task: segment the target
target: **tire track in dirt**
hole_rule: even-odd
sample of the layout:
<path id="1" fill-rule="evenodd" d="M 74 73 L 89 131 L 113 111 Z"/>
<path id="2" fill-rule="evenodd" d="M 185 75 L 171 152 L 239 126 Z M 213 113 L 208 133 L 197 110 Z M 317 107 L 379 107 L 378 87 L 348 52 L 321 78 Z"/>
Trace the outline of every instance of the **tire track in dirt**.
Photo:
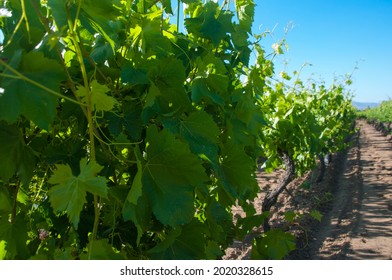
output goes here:
<path id="1" fill-rule="evenodd" d="M 349 151 L 336 187 L 335 201 L 331 210 L 325 216 L 319 230 L 316 234 L 314 240 L 310 245 L 309 254 L 309 259 L 392 259 L 392 147 L 387 137 L 383 136 L 371 126 L 363 121 L 357 121 L 359 132 L 354 138 L 354 145 Z"/>

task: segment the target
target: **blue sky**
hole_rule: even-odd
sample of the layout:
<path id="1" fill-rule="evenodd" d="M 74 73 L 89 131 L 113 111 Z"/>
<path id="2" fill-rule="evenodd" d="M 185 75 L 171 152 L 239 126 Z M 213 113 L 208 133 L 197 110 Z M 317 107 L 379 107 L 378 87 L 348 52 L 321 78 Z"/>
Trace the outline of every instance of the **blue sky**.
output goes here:
<path id="1" fill-rule="evenodd" d="M 301 77 L 304 81 L 310 78 L 325 81 L 328 86 L 335 76 L 342 76 L 353 71 L 358 62 L 358 69 L 354 71 L 352 90 L 355 95 L 354 100 L 364 102 L 379 102 L 385 100 L 392 99 L 392 0 L 262 0 L 254 0 L 256 4 L 255 18 L 253 33 L 261 33 L 268 30 L 274 30 L 273 34 L 263 39 L 262 44 L 265 48 L 267 53 L 272 52 L 272 44 L 282 39 L 285 35 L 284 29 L 291 23 L 293 26 L 287 34 L 286 39 L 289 49 L 284 55 L 275 60 L 276 73 L 285 70 L 289 73 L 295 70 L 299 70 L 303 64 L 308 63 L 313 65 L 303 68 Z M 283 61 L 287 62 L 286 66 Z"/>
<path id="2" fill-rule="evenodd" d="M 392 99 L 392 0 L 302 0 L 298 1 L 290 0 L 255 0 L 256 5 L 255 18 L 253 29 L 254 33 L 261 33 L 265 31 L 274 29 L 272 36 L 268 36 L 262 43 L 267 52 L 272 52 L 271 45 L 284 37 L 284 30 L 291 21 L 294 26 L 285 37 L 290 49 L 282 57 L 275 61 L 277 72 L 284 69 L 290 73 L 294 70 L 299 70 L 304 63 L 313 64 L 304 69 L 301 76 L 303 80 L 310 78 L 325 81 L 327 85 L 331 83 L 334 76 L 342 76 L 353 71 L 358 62 L 358 68 L 353 75 L 353 84 L 351 88 L 355 95 L 354 100 L 364 102 L 378 102 L 385 100 Z M 282 61 L 289 62 L 285 67 Z"/>

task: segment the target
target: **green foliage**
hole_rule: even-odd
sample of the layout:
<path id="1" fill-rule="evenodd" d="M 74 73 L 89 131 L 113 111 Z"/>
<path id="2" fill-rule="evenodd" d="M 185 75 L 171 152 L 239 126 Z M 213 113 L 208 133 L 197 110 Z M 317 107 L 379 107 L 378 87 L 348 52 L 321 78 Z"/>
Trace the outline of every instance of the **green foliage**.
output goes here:
<path id="1" fill-rule="evenodd" d="M 118 101 L 114 98 L 107 95 L 105 93 L 111 90 L 106 86 L 100 84 L 95 80 L 91 82 L 90 87 L 92 88 L 85 90 L 87 89 L 83 87 L 77 88 L 79 89 L 75 92 L 81 99 L 81 101 L 87 104 L 87 101 L 86 101 L 88 93 L 91 91 L 91 100 L 92 106 L 95 111 L 100 111 L 102 112 L 107 111 L 111 111 L 114 107 L 117 102 Z"/>
<path id="2" fill-rule="evenodd" d="M 321 220 L 323 216 L 318 210 L 314 210 L 314 209 L 310 212 L 310 216 L 317 220 L 317 221 L 321 222 Z"/>
<path id="3" fill-rule="evenodd" d="M 372 121 L 376 121 L 390 123 L 392 122 L 392 100 L 388 100 L 390 101 L 385 101 L 380 104 L 379 106 L 361 111 L 357 112 L 358 117 L 364 117 Z"/>
<path id="4" fill-rule="evenodd" d="M 283 230 L 276 229 L 263 234 L 261 237 L 255 238 L 252 248 L 252 258 L 257 259 L 270 259 L 279 260 L 284 258 L 288 253 L 292 251 L 296 248 L 295 241 L 295 237 L 288 233 L 281 231 Z"/>
<path id="5" fill-rule="evenodd" d="M 65 211 L 69 217 L 69 219 L 75 228 L 78 228 L 80 214 L 86 201 L 86 193 L 88 192 L 100 196 L 104 198 L 107 197 L 107 192 L 106 179 L 102 177 L 97 177 L 97 175 L 103 168 L 93 161 L 87 163 L 87 159 L 82 159 L 80 163 L 80 174 L 76 177 L 73 175 L 70 167 L 66 165 L 56 165 L 56 170 L 47 182 L 56 186 L 49 189 L 48 195 L 53 208 L 56 211 Z"/>
<path id="6" fill-rule="evenodd" d="M 253 0 L 235 1 L 235 11 L 229 0 L 221 4 L 211 1 L 178 1 L 187 4 L 185 11 L 184 32 L 167 16 L 173 13 L 172 1 L 122 1 L 116 0 L 94 1 L 40 1 L 6 1 L 4 6 L 13 16 L 0 18 L 0 28 L 5 38 L 0 55 L 0 259 L 215 259 L 220 257 L 235 238 L 240 238 L 263 222 L 269 213 L 257 215 L 252 202 L 259 190 L 256 180 L 257 158 L 266 156 L 268 169 L 278 167 L 278 151 L 284 149 L 294 156 L 301 172 L 310 167 L 320 150 L 341 147 L 341 138 L 350 119 L 349 109 L 341 86 L 315 94 L 317 90 L 301 88 L 298 92 L 287 92 L 282 84 L 273 85 L 270 78 L 274 75 L 273 62 L 267 58 L 258 41 L 261 37 L 252 33 L 255 4 Z M 254 258 L 281 258 L 292 249 L 292 238 L 281 232 L 272 231 L 255 242 Z M 231 209 L 236 204 L 243 207 L 247 215 L 234 224 Z M 256 65 L 249 65 L 252 50 L 256 57 Z M 328 126 L 322 129 L 329 115 Z"/>
<path id="7" fill-rule="evenodd" d="M 4 89 L 4 93 L 0 98 L 0 119 L 10 122 L 15 122 L 20 114 L 34 122 L 41 128 L 47 129 L 55 118 L 57 102 L 58 97 L 48 91 L 52 90 L 57 92 L 61 83 L 65 78 L 63 69 L 60 64 L 56 61 L 45 57 L 43 53 L 34 51 L 26 53 L 22 50 L 18 48 L 10 58 L 9 66 L 13 69 L 7 69 L 3 72 L 4 78 L 1 85 Z M 41 86 L 42 77 L 45 77 L 45 84 Z"/>
<path id="8" fill-rule="evenodd" d="M 343 85 L 336 82 L 328 90 L 323 84 L 319 85 L 312 83 L 309 87 L 305 87 L 303 83 L 297 80 L 295 87 L 287 87 L 282 81 L 268 87 L 266 95 L 262 96 L 262 107 L 267 125 L 263 127 L 263 133 L 264 139 L 260 142 L 266 159 L 264 166 L 268 172 L 280 166 L 281 162 L 277 155 L 279 151 L 283 151 L 293 158 L 296 172 L 299 176 L 312 168 L 316 165 L 317 156 L 335 152 L 344 149 L 346 145 L 345 140 L 352 132 L 352 124 L 355 117 L 350 98 Z"/>
<path id="9" fill-rule="evenodd" d="M 35 165 L 35 157 L 33 152 L 29 146 L 25 144 L 23 137 L 20 131 L 16 125 L 8 125 L 4 122 L 0 122 L 0 152 L 2 159 L 0 163 L 0 179 L 4 180 L 8 180 L 16 174 L 18 174 L 22 180 L 25 185 L 28 185 L 33 174 L 34 169 Z"/>

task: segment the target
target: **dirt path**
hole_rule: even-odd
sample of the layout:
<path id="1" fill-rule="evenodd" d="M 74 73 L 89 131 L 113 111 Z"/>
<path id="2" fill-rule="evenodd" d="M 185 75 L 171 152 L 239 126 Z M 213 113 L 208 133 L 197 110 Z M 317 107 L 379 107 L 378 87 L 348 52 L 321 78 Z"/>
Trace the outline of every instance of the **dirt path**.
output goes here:
<path id="1" fill-rule="evenodd" d="M 299 248 L 286 259 L 392 259 L 392 146 L 391 139 L 382 135 L 364 121 L 357 121 L 357 127 L 359 131 L 353 138 L 353 144 L 347 153 L 339 154 L 334 158 L 333 163 L 328 170 L 322 183 L 318 184 L 314 180 L 317 175 L 317 171 L 309 174 L 303 178 L 299 178 L 287 186 L 295 196 L 291 197 L 284 193 L 280 196 L 276 206 L 271 209 L 272 216 L 271 221 L 273 227 L 279 227 L 289 231 L 298 237 Z M 257 176 L 261 191 L 258 198 L 254 202 L 257 213 L 261 213 L 261 204 L 265 194 L 270 189 L 276 187 L 283 174 L 282 169 L 269 174 L 260 171 Z M 237 241 L 226 252 L 224 259 L 249 259 L 251 252 L 251 245 L 252 237 L 263 232 L 261 227 L 256 229 L 254 234 L 242 241 Z M 304 221 L 301 226 L 291 225 L 284 222 L 284 213 L 291 211 L 303 214 L 308 217 L 309 212 L 316 208 L 324 214 L 321 224 L 310 218 Z M 244 215 L 242 209 L 234 207 L 233 210 L 236 215 Z M 311 188 L 306 190 L 300 187 L 304 182 L 308 182 Z"/>
<path id="2" fill-rule="evenodd" d="M 310 259 L 392 259 L 392 144 L 371 126 L 363 121 L 358 121 L 357 126 L 360 130 L 358 135 L 354 140 L 354 145 L 349 151 L 346 159 L 343 163 L 343 171 L 337 183 L 337 190 L 335 194 L 335 201 L 331 210 L 325 216 L 319 230 L 314 235 L 314 239 L 311 243 L 308 252 Z"/>

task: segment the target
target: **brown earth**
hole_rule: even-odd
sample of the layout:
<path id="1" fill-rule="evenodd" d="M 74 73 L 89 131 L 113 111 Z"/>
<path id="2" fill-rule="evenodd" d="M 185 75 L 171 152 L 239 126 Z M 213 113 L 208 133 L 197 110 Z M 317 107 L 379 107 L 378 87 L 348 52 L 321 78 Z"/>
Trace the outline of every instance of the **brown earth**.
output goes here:
<path id="1" fill-rule="evenodd" d="M 282 228 L 294 234 L 298 239 L 297 249 L 286 258 L 289 259 L 392 259 L 392 149 L 391 138 L 384 136 L 364 121 L 357 121 L 358 133 L 352 137 L 352 147 L 345 152 L 333 156 L 332 164 L 328 167 L 324 180 L 320 183 L 315 183 L 318 171 L 309 172 L 306 176 L 294 180 L 288 187 L 291 194 L 283 193 L 279 199 L 277 205 L 271 209 L 272 216 L 271 223 L 273 228 Z M 255 233 L 250 235 L 242 241 L 236 241 L 226 252 L 224 259 L 250 259 L 252 237 L 263 232 L 262 227 L 253 229 Z M 260 171 L 257 176 L 260 187 L 262 191 L 253 203 L 260 214 L 262 201 L 266 192 L 271 188 L 276 187 L 284 171 L 279 170 L 270 174 Z M 298 219 L 293 224 L 284 220 L 284 212 L 293 211 L 298 215 Z M 324 215 L 320 223 L 309 216 L 309 212 L 316 209 Z M 239 207 L 233 207 L 234 215 L 245 215 Z"/>

